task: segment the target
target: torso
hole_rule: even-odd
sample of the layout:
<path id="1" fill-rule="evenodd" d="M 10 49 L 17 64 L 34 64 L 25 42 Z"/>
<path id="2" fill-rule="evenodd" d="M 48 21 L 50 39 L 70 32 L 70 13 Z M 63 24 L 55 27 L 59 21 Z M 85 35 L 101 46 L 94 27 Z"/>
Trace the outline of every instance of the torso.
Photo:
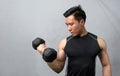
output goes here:
<path id="1" fill-rule="evenodd" d="M 66 56 L 67 54 L 68 60 L 67 75 L 68 76 L 95 76 L 95 59 L 99 52 L 100 52 L 100 48 L 98 43 L 97 40 L 97 36 L 93 34 L 90 33 L 86 34 L 86 35 L 82 37 L 78 36 L 72 37 L 73 36 L 69 36 L 67 39 L 66 45 L 64 49 Z"/>

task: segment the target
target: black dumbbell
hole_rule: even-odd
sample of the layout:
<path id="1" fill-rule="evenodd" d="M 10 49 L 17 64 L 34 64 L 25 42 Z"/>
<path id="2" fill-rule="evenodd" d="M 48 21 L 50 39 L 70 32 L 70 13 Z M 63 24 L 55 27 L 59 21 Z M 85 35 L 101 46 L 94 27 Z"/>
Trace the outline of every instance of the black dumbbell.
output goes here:
<path id="1" fill-rule="evenodd" d="M 42 55 L 43 59 L 47 62 L 51 62 L 56 59 L 57 55 L 57 52 L 52 48 L 46 48 L 43 53 Z M 36 39 L 32 41 L 32 46 L 36 51 L 37 49 L 37 48 L 39 45 L 44 43 L 45 45 L 45 41 L 41 38 L 37 37 Z"/>

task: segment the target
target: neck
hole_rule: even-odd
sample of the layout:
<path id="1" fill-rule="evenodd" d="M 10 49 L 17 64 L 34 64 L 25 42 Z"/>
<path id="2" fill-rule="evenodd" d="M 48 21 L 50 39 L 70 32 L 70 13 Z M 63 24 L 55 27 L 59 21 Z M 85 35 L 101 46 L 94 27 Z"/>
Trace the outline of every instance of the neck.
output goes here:
<path id="1" fill-rule="evenodd" d="M 80 33 L 79 36 L 83 37 L 85 35 L 89 32 L 84 28 Z"/>

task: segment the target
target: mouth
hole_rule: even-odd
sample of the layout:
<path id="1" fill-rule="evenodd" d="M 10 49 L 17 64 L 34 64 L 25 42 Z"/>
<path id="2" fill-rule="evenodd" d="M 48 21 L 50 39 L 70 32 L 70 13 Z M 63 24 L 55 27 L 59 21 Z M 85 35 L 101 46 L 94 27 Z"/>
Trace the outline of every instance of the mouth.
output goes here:
<path id="1" fill-rule="evenodd" d="M 75 33 L 71 32 L 69 32 L 73 35 Z"/>

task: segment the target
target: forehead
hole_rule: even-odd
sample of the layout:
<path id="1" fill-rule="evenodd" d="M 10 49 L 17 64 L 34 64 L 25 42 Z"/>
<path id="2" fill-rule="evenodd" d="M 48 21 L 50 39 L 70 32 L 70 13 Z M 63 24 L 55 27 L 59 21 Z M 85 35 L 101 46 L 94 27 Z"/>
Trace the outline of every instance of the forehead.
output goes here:
<path id="1" fill-rule="evenodd" d="M 72 22 L 77 21 L 74 17 L 75 16 L 71 15 L 65 18 L 65 22 L 68 23 Z"/>

